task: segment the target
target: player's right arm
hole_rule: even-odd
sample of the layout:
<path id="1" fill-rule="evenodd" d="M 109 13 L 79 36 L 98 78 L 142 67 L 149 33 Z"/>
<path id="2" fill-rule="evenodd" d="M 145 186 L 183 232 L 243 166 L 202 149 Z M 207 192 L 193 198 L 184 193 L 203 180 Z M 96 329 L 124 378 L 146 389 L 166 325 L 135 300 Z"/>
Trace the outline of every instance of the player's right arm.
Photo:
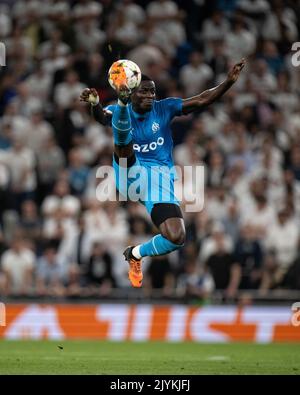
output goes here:
<path id="1" fill-rule="evenodd" d="M 92 88 L 87 88 L 85 89 L 84 89 L 80 96 L 80 101 L 83 101 L 88 103 L 91 104 L 91 107 L 93 115 L 96 121 L 103 125 L 108 125 L 111 118 L 111 113 L 103 108 L 100 102 L 98 93 L 97 93 L 96 89 Z"/>

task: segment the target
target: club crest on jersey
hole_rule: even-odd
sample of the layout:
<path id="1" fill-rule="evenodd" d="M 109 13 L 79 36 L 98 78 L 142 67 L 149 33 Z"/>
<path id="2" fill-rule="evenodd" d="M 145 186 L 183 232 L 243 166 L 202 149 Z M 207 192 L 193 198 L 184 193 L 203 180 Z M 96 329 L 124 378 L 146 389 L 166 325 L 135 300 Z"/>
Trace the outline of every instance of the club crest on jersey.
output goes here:
<path id="1" fill-rule="evenodd" d="M 152 126 L 152 130 L 154 134 L 155 133 L 160 129 L 160 125 L 156 122 L 153 122 Z"/>

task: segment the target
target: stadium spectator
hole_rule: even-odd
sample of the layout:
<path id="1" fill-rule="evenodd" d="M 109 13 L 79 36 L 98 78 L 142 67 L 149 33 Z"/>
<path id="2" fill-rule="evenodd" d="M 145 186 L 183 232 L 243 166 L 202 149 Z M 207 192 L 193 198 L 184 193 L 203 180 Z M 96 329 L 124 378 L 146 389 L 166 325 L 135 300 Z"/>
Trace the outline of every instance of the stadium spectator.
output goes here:
<path id="1" fill-rule="evenodd" d="M 300 237 L 299 229 L 298 225 L 292 216 L 292 213 L 287 206 L 278 211 L 277 216 L 277 220 L 270 230 L 266 242 L 267 248 L 275 252 L 277 259 L 277 269 L 274 274 L 276 283 L 280 283 L 284 275 L 295 260 L 297 256 Z"/>
<path id="2" fill-rule="evenodd" d="M 154 291 L 161 290 L 163 296 L 166 297 L 170 296 L 174 293 L 175 283 L 175 273 L 172 267 L 171 261 L 168 256 L 158 256 L 149 258 L 148 267 L 146 271 L 147 275 L 145 286 L 145 290 L 146 294 L 150 294 Z"/>
<path id="3" fill-rule="evenodd" d="M 225 215 L 223 218 L 222 223 L 224 227 L 225 231 L 225 233 L 229 235 L 235 244 L 239 236 L 240 229 L 241 223 L 241 212 L 242 210 L 237 199 L 233 197 L 228 201 L 227 206 L 227 210 Z"/>
<path id="4" fill-rule="evenodd" d="M 26 135 L 24 137 L 26 140 L 25 144 L 33 150 L 36 155 L 38 154 L 49 138 L 54 137 L 54 132 L 53 128 L 50 123 L 45 120 L 44 119 L 42 112 L 37 109 L 31 112 L 30 117 L 30 123 L 26 131 Z"/>
<path id="5" fill-rule="evenodd" d="M 3 288 L 3 293 L 6 295 L 30 295 L 33 291 L 33 276 L 36 263 L 36 256 L 27 246 L 23 236 L 19 234 L 20 235 L 15 235 L 10 248 L 4 252 L 1 258 L 1 268 L 4 275 Z"/>
<path id="6" fill-rule="evenodd" d="M 214 254 L 215 254 L 218 249 L 219 244 L 223 243 L 222 244 L 224 252 L 232 253 L 233 247 L 233 243 L 229 236 L 224 234 L 224 226 L 220 223 L 213 223 L 211 230 L 211 235 L 204 239 L 200 249 L 200 253 L 199 257 L 201 262 L 206 263 L 209 258 Z"/>
<path id="7" fill-rule="evenodd" d="M 77 36 L 76 38 L 77 48 L 82 49 L 88 53 L 92 53 L 97 52 L 101 49 L 101 45 L 105 42 L 106 34 L 102 31 L 95 25 L 94 20 L 86 16 L 82 16 L 80 22 L 78 22 L 76 34 Z"/>
<path id="8" fill-rule="evenodd" d="M 68 263 L 74 265 L 77 269 L 79 276 L 82 276 L 86 271 L 87 264 L 91 255 L 92 246 L 94 242 L 94 237 L 93 233 L 88 230 L 86 226 L 85 218 L 81 215 L 78 219 L 76 230 L 74 233 L 66 233 L 65 237 L 61 241 L 58 252 Z"/>
<path id="9" fill-rule="evenodd" d="M 19 225 L 21 230 L 23 234 L 26 234 L 26 236 L 32 243 L 32 244 L 36 249 L 36 251 L 39 251 L 38 247 L 41 240 L 41 229 L 42 225 L 41 223 L 41 219 L 39 215 L 37 206 L 35 202 L 31 200 L 25 200 L 22 204 L 21 208 L 20 221 Z"/>
<path id="10" fill-rule="evenodd" d="M 260 244 L 257 240 L 256 229 L 248 225 L 244 225 L 241 229 L 240 237 L 235 245 L 234 254 L 234 261 L 238 264 L 240 268 L 240 273 L 236 276 L 240 278 L 235 280 L 235 286 L 240 289 L 257 289 L 260 285 L 262 273 L 263 255 L 263 251 Z"/>
<path id="11" fill-rule="evenodd" d="M 236 296 L 236 292 L 238 288 L 240 277 L 240 264 L 234 261 L 234 257 L 232 253 L 227 250 L 225 243 L 225 238 L 220 234 L 216 239 L 216 245 L 214 253 L 210 255 L 205 264 L 205 266 L 212 276 L 216 289 L 224 291 L 224 296 L 230 298 Z"/>
<path id="12" fill-rule="evenodd" d="M 89 293 L 96 295 L 107 296 L 111 291 L 111 289 L 115 287 L 116 283 L 113 274 L 113 264 L 112 257 L 109 253 L 104 247 L 103 243 L 95 242 L 92 247 L 91 254 L 87 264 L 85 275 L 86 286 L 89 288 Z"/>
<path id="13" fill-rule="evenodd" d="M 64 284 L 66 280 L 67 268 L 65 263 L 57 254 L 56 250 L 53 246 L 49 246 L 45 248 L 42 256 L 37 260 L 36 281 L 36 289 L 37 295 L 42 296 L 64 296 L 66 290 Z"/>
<path id="14" fill-rule="evenodd" d="M 64 168 L 65 162 L 65 158 L 62 150 L 56 143 L 55 139 L 51 136 L 43 142 L 43 143 L 40 149 L 37 153 L 37 164 L 38 186 L 38 198 L 39 204 L 52 192 L 55 182 L 58 178 Z"/>
<path id="15" fill-rule="evenodd" d="M 237 14 L 233 20 L 232 26 L 230 31 L 226 34 L 225 39 L 226 53 L 229 59 L 234 62 L 242 56 L 248 56 L 252 54 L 255 50 L 256 46 L 256 38 L 254 32 L 252 32 L 246 24 L 244 18 Z"/>
<path id="16" fill-rule="evenodd" d="M 182 21 L 185 17 L 185 11 L 178 9 L 176 2 L 169 0 L 155 0 L 150 2 L 147 8 L 147 15 L 154 24 L 154 28 L 150 38 L 149 42 L 156 45 L 169 55 L 174 56 L 176 48 L 186 40 L 186 33 Z"/>
<path id="17" fill-rule="evenodd" d="M 75 71 L 71 70 L 65 75 L 65 81 L 56 85 L 54 93 L 54 101 L 58 108 L 62 110 L 65 109 L 70 108 L 74 101 L 77 99 L 81 92 L 86 86 L 78 81 L 78 75 Z"/>
<path id="18" fill-rule="evenodd" d="M 284 277 L 281 283 L 280 282 L 280 286 L 285 288 L 288 289 L 299 290 L 300 288 L 300 257 L 298 256 L 297 258 L 290 267 Z"/>
<path id="19" fill-rule="evenodd" d="M 63 57 L 70 53 L 70 48 L 67 44 L 62 41 L 62 35 L 60 30 L 53 30 L 50 35 L 50 39 L 41 44 L 38 51 L 38 55 L 40 60 L 50 57 L 51 54 L 54 49 L 56 53 L 59 57 Z"/>
<path id="20" fill-rule="evenodd" d="M 190 54 L 189 61 L 187 65 L 183 66 L 180 72 L 180 81 L 183 87 L 185 96 L 190 97 L 196 95 L 200 91 L 204 91 L 208 83 L 213 77 L 213 73 L 211 69 L 208 65 L 203 62 L 203 55 L 199 52 L 195 51 Z"/>
<path id="21" fill-rule="evenodd" d="M 185 248 L 185 254 L 184 271 L 179 275 L 177 283 L 177 287 L 176 291 L 178 295 L 187 299 L 196 299 L 205 300 L 209 298 L 212 292 L 215 288 L 215 283 L 213 278 L 207 268 L 198 261 L 197 256 L 196 250 L 193 245 L 189 245 L 189 248 Z"/>
<path id="22" fill-rule="evenodd" d="M 23 201 L 27 199 L 34 199 L 37 185 L 37 181 L 36 177 L 35 168 L 36 163 L 34 153 L 31 148 L 26 147 L 21 138 L 14 138 L 12 147 L 6 151 L 6 156 L 4 160 L 10 172 L 11 177 L 12 201 L 13 208 L 19 211 Z"/>
<path id="23" fill-rule="evenodd" d="M 210 18 L 206 19 L 203 23 L 202 32 L 202 38 L 206 43 L 207 44 L 205 45 L 210 44 L 214 41 L 218 40 L 222 40 L 226 35 L 229 32 L 230 26 L 227 19 L 226 19 L 221 11 L 222 10 L 216 9 L 213 13 Z"/>
<path id="24" fill-rule="evenodd" d="M 81 153 L 78 149 L 73 148 L 69 153 L 69 166 L 67 170 L 69 177 L 69 184 L 71 188 L 71 192 L 76 196 L 82 196 L 86 189 L 90 171 L 88 167 L 84 165 L 83 159 Z"/>

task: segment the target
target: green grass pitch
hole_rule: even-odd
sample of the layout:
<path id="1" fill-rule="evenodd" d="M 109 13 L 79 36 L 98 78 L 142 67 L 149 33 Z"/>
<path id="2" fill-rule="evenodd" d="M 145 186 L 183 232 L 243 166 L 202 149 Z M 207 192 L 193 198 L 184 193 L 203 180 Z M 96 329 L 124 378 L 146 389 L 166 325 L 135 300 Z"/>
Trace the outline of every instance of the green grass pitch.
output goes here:
<path id="1" fill-rule="evenodd" d="M 127 374 L 133 375 L 146 374 L 166 374 L 173 375 L 195 374 L 199 375 L 204 374 L 212 375 L 221 374 L 300 374 L 300 344 L 243 344 L 239 343 L 229 344 L 174 343 L 154 342 L 143 343 L 94 341 L 15 341 L 0 340 L 0 374 L 92 374 L 103 375 L 112 374 L 116 375 Z"/>

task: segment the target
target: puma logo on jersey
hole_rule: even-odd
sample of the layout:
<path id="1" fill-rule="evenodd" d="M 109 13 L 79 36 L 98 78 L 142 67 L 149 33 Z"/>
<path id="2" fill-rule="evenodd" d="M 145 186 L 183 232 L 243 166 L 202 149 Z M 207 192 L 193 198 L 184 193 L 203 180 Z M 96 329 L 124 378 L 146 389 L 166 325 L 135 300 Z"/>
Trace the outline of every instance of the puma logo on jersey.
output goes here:
<path id="1" fill-rule="evenodd" d="M 137 151 L 138 152 L 147 152 L 156 150 L 158 146 L 160 146 L 164 144 L 164 138 L 162 137 L 160 137 L 156 140 L 158 141 L 154 141 L 148 144 L 143 144 L 139 145 L 137 144 L 133 144 L 133 149 Z"/>
<path id="2" fill-rule="evenodd" d="M 160 129 L 160 125 L 156 122 L 153 122 L 152 126 L 152 130 L 154 134 L 155 133 Z"/>

